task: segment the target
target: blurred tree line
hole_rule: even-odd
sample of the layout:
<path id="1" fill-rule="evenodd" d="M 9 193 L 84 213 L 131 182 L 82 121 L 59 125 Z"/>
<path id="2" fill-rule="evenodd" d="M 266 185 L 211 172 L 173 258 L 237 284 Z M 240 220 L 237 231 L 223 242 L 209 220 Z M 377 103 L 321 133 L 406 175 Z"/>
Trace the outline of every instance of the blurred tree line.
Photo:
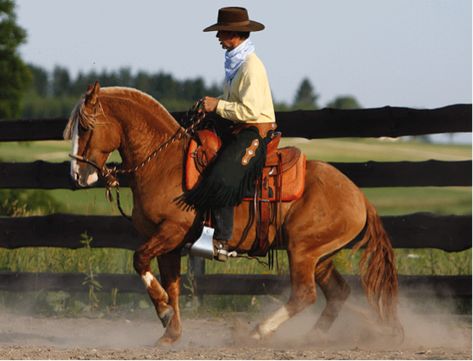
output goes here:
<path id="1" fill-rule="evenodd" d="M 218 84 L 206 85 L 205 81 L 200 77 L 182 80 L 176 79 L 172 74 L 164 72 L 153 73 L 142 71 L 133 74 L 129 68 L 122 68 L 116 71 L 100 71 L 80 72 L 73 78 L 66 67 L 57 66 L 50 72 L 38 66 L 29 63 L 28 67 L 30 71 L 32 80 L 30 86 L 25 95 L 21 114 L 21 118 L 30 118 L 67 116 L 78 99 L 86 91 L 88 84 L 93 84 L 96 80 L 100 82 L 101 86 L 124 86 L 136 88 L 152 96 L 159 101 L 170 111 L 180 111 L 187 110 L 198 99 L 206 95 L 217 96 L 221 93 L 223 86 Z M 301 82 L 294 98 L 293 104 L 275 103 L 276 110 L 315 110 L 320 108 L 319 97 L 309 79 L 305 78 Z M 350 96 L 339 96 L 325 106 L 341 109 L 352 109 L 360 107 L 355 98 Z"/>
<path id="2" fill-rule="evenodd" d="M 86 90 L 88 85 L 98 80 L 102 87 L 111 86 L 123 86 L 136 88 L 152 96 L 160 101 L 169 111 L 186 110 L 198 99 L 205 95 L 217 96 L 220 91 L 220 87 L 216 85 L 207 86 L 202 78 L 179 80 L 175 78 L 171 74 L 163 72 L 152 73 L 140 71 L 133 75 L 129 68 L 122 68 L 116 71 L 108 71 L 104 70 L 100 72 L 92 71 L 86 72 L 80 72 L 73 78 L 67 68 L 57 66 L 50 72 L 41 67 L 28 64 L 32 77 L 31 85 L 25 95 L 22 109 L 21 118 L 67 116 L 79 98 Z"/>

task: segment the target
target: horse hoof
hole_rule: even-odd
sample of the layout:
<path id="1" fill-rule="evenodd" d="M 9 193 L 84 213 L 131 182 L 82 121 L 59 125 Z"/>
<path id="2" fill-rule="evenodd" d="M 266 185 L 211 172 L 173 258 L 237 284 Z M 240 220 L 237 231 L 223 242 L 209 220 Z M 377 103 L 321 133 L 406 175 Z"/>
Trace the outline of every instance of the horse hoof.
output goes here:
<path id="1" fill-rule="evenodd" d="M 258 333 L 256 332 L 252 332 L 250 335 L 250 339 L 254 341 L 258 341 L 262 340 L 262 336 Z"/>
<path id="2" fill-rule="evenodd" d="M 263 335 L 259 328 L 259 326 L 257 326 L 250 334 L 250 340 L 253 341 L 259 341 L 263 340 Z"/>
<path id="3" fill-rule="evenodd" d="M 179 338 L 175 338 L 167 336 L 163 336 L 155 342 L 155 347 L 169 347 L 175 343 L 178 339 Z"/>
<path id="4" fill-rule="evenodd" d="M 327 346 L 329 342 L 329 339 L 327 333 L 317 328 L 315 328 L 302 338 L 307 343 L 315 343 L 316 345 L 323 346 Z"/>
<path id="5" fill-rule="evenodd" d="M 168 306 L 168 308 L 160 314 L 159 313 L 159 318 L 161 321 L 164 328 L 168 328 L 167 327 L 171 321 L 174 315 L 174 311 L 172 307 L 170 306 Z"/>

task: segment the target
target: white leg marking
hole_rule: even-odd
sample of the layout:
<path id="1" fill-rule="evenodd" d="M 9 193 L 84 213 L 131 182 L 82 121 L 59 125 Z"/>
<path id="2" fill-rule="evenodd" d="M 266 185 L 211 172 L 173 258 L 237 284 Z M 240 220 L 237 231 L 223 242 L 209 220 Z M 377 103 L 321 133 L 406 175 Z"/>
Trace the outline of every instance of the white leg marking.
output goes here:
<path id="1" fill-rule="evenodd" d="M 267 335 L 276 330 L 283 322 L 287 321 L 290 317 L 289 313 L 285 305 L 277 310 L 274 314 L 265 321 L 261 323 L 258 327 L 259 334 L 255 332 L 252 336 L 253 338 L 258 339 Z"/>
<path id="2" fill-rule="evenodd" d="M 142 277 L 142 279 L 146 287 L 149 288 L 151 286 L 151 282 L 154 280 L 154 276 L 149 272 L 146 272 Z"/>

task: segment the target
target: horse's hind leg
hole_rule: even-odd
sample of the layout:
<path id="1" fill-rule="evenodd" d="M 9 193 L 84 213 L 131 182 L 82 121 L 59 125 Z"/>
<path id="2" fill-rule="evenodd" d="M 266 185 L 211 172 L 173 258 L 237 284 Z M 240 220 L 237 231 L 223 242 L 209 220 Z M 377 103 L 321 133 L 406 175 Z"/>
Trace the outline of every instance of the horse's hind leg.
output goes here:
<path id="1" fill-rule="evenodd" d="M 326 259 L 318 264 L 315 271 L 315 279 L 323 292 L 326 299 L 326 305 L 315 325 L 313 329 L 317 332 L 321 332 L 326 333 L 329 329 L 338 315 L 344 303 L 350 294 L 350 288 L 346 282 L 335 268 L 331 259 Z"/>
<path id="2" fill-rule="evenodd" d="M 180 275 L 180 258 L 181 260 L 180 252 L 175 251 L 165 255 L 158 257 L 158 262 L 162 284 L 168 295 L 169 299 L 169 303 L 172 307 L 174 311 L 174 315 L 169 323 L 163 336 L 160 338 L 159 343 L 163 345 L 175 342 L 181 335 L 182 331 L 179 305 L 180 283 L 181 276 Z"/>
<path id="3" fill-rule="evenodd" d="M 304 309 L 309 305 L 314 303 L 316 299 L 316 290 L 314 274 L 315 265 L 317 261 L 316 255 L 307 254 L 295 256 L 293 252 L 288 251 L 291 273 L 291 295 L 288 302 L 255 328 L 251 335 L 252 339 L 260 339 L 271 334 L 283 323 Z"/>

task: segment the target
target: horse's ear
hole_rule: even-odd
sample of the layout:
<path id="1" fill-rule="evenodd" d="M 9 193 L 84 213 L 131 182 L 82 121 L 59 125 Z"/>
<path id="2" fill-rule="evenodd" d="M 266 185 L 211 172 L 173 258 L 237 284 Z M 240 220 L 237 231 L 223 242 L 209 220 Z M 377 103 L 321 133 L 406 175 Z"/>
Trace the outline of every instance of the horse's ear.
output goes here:
<path id="1" fill-rule="evenodd" d="M 89 85 L 85 96 L 85 104 L 88 105 L 94 105 L 97 103 L 98 97 L 100 90 L 100 85 L 98 81 L 95 81 L 94 85 Z"/>

